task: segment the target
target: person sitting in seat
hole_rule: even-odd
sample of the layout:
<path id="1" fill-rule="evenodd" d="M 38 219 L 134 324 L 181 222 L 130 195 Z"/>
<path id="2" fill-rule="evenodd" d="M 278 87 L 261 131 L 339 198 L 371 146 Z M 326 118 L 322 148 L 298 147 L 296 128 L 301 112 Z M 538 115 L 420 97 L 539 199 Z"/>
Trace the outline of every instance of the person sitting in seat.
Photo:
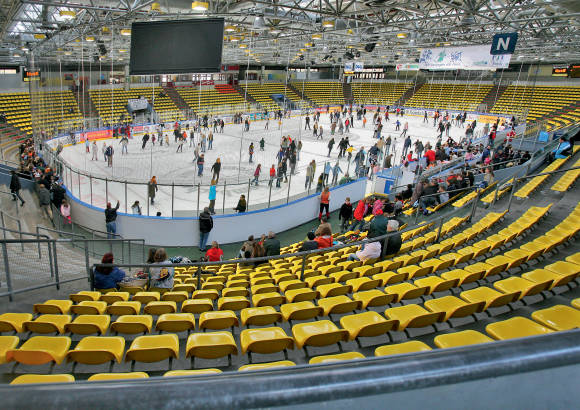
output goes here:
<path id="1" fill-rule="evenodd" d="M 174 284 L 174 268 L 170 266 L 159 266 L 162 265 L 167 265 L 172 263 L 168 259 L 167 254 L 164 248 L 160 248 L 155 251 L 154 262 L 150 269 L 150 287 L 159 288 L 167 288 L 171 289 Z"/>
<path id="2" fill-rule="evenodd" d="M 570 144 L 563 135 L 562 137 L 560 137 L 558 146 L 552 151 L 554 156 L 554 159 L 564 159 L 568 157 L 571 153 L 572 149 Z"/>
<path id="3" fill-rule="evenodd" d="M 108 289 L 119 288 L 119 283 L 122 282 L 126 275 L 124 271 L 115 266 L 111 267 L 107 267 L 97 266 L 94 270 L 94 287 L 97 289 Z M 106 264 L 112 264 L 114 261 L 114 257 L 112 253 L 105 253 L 102 258 L 101 263 Z"/>
<path id="4" fill-rule="evenodd" d="M 402 244 L 402 239 L 401 235 L 398 231 L 399 225 L 399 221 L 392 219 L 387 221 L 387 233 L 395 232 L 393 235 L 389 236 L 383 241 L 386 248 L 384 255 L 393 255 L 397 253 L 400 249 Z"/>
<path id="5" fill-rule="evenodd" d="M 378 241 L 373 241 L 375 242 L 363 243 L 360 250 L 355 253 L 348 256 L 348 261 L 359 261 L 364 262 L 369 259 L 378 258 L 381 256 L 381 243 Z"/>
<path id="6" fill-rule="evenodd" d="M 308 251 L 318 249 L 318 243 L 315 239 L 315 233 L 311 231 L 307 233 L 307 236 L 308 240 L 304 241 L 300 249 L 300 251 Z"/>
<path id="7" fill-rule="evenodd" d="M 212 241 L 212 244 L 211 248 L 207 251 L 205 255 L 209 262 L 214 262 L 221 261 L 223 257 L 223 250 L 219 248 L 219 245 L 217 241 Z"/>

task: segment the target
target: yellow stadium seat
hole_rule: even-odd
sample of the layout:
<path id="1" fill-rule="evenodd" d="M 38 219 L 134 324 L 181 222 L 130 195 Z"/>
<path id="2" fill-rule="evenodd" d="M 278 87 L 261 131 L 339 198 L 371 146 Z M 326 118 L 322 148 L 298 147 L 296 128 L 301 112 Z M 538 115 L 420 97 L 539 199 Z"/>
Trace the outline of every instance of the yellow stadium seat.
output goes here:
<path id="1" fill-rule="evenodd" d="M 245 297 L 249 296 L 249 290 L 245 287 L 239 286 L 235 286 L 237 287 L 227 287 L 222 290 L 222 297 Z"/>
<path id="2" fill-rule="evenodd" d="M 0 364 L 6 363 L 6 355 L 7 351 L 16 349 L 21 340 L 16 336 L 0 336 Z"/>
<path id="3" fill-rule="evenodd" d="M 514 317 L 503 321 L 488 324 L 486 327 L 486 332 L 493 338 L 497 340 L 504 340 L 550 333 L 554 331 L 529 319 L 522 317 Z"/>
<path id="4" fill-rule="evenodd" d="M 580 252 L 578 252 L 574 254 L 567 257 L 566 258 L 565 260 L 568 262 L 573 263 L 580 266 Z"/>
<path id="5" fill-rule="evenodd" d="M 317 301 L 318 305 L 322 307 L 325 316 L 333 314 L 338 314 L 350 312 L 360 308 L 360 302 L 353 300 L 348 297 L 343 295 L 331 297 L 322 298 Z"/>
<path id="6" fill-rule="evenodd" d="M 177 303 L 180 303 L 188 299 L 188 292 L 186 291 L 177 291 L 173 290 L 165 293 L 162 295 L 161 300 L 166 301 L 173 301 Z"/>
<path id="7" fill-rule="evenodd" d="M 333 278 L 324 276 L 322 275 L 314 275 L 316 276 L 312 276 L 303 279 L 307 284 L 309 288 L 319 287 L 319 286 L 333 283 Z"/>
<path id="8" fill-rule="evenodd" d="M 349 332 L 349 340 L 357 340 L 358 337 L 375 337 L 386 333 L 398 327 L 398 320 L 387 320 L 377 312 L 371 311 L 345 316 L 340 319 L 341 326 Z"/>
<path id="9" fill-rule="evenodd" d="M 160 315 L 170 313 L 175 313 L 177 310 L 177 306 L 176 302 L 172 301 L 152 301 L 147 303 L 143 310 L 144 314 L 156 315 Z"/>
<path id="10" fill-rule="evenodd" d="M 161 335 L 155 335 L 139 336 L 133 340 L 130 347 L 125 354 L 125 361 L 134 361 L 149 363 L 161 361 L 166 359 L 170 359 L 170 364 L 172 359 L 179 357 L 179 340 L 177 334 L 163 334 Z"/>
<path id="11" fill-rule="evenodd" d="M 419 287 L 409 283 L 402 283 L 398 284 L 385 287 L 385 293 L 395 295 L 395 302 L 399 302 L 404 299 L 415 299 L 427 293 L 429 289 L 427 286 Z"/>
<path id="12" fill-rule="evenodd" d="M 228 356 L 229 365 L 231 366 L 231 355 L 238 353 L 236 343 L 231 333 L 223 331 L 221 332 L 199 333 L 192 334 L 187 338 L 186 353 L 186 357 L 191 357 L 192 363 L 192 369 L 194 366 L 194 358 L 197 357 L 207 359 L 214 359 L 226 356 Z"/>
<path id="13" fill-rule="evenodd" d="M 580 327 L 580 311 L 571 307 L 563 305 L 556 305 L 545 309 L 539 310 L 532 313 L 532 319 L 542 325 L 552 329 L 560 331 L 574 329 Z"/>
<path id="14" fill-rule="evenodd" d="M 115 362 L 120 363 L 122 359 L 125 346 L 125 339 L 122 337 L 100 337 L 90 336 L 82 339 L 73 350 L 70 350 L 67 354 L 67 361 L 72 362 L 94 365 L 110 362 Z"/>
<path id="15" fill-rule="evenodd" d="M 437 276 L 431 276 L 429 277 L 421 278 L 414 281 L 414 285 L 418 287 L 427 287 L 428 289 L 427 294 L 431 294 L 435 292 L 440 292 L 445 291 L 457 286 L 459 282 L 459 279 L 455 279 L 445 280 Z"/>
<path id="16" fill-rule="evenodd" d="M 493 283 L 494 287 L 504 293 L 512 293 L 519 292 L 519 299 L 529 296 L 535 295 L 541 292 L 550 288 L 551 282 L 538 283 L 519 277 L 511 277 Z"/>
<path id="17" fill-rule="evenodd" d="M 576 274 L 572 273 L 567 275 L 561 275 L 552 271 L 544 269 L 535 269 L 535 270 L 522 274 L 522 278 L 540 284 L 544 284 L 548 286 L 547 289 L 552 289 L 555 287 L 566 285 L 569 282 L 574 279 L 575 275 Z"/>
<path id="18" fill-rule="evenodd" d="M 241 332 L 240 339 L 242 353 L 248 353 L 250 363 L 252 362 L 251 353 L 270 354 L 284 351 L 285 358 L 287 359 L 287 349 L 293 349 L 294 343 L 292 338 L 288 336 L 282 328 L 278 327 L 266 327 L 268 328 L 250 329 L 246 329 Z"/>
<path id="19" fill-rule="evenodd" d="M 79 315 L 70 323 L 65 324 L 65 331 L 74 334 L 79 334 L 84 335 L 98 333 L 96 334 L 102 335 L 106 334 L 111 320 L 109 315 Z"/>
<path id="20" fill-rule="evenodd" d="M 491 308 L 499 307 L 518 300 L 520 292 L 502 293 L 487 287 L 482 286 L 465 291 L 460 294 L 461 299 L 472 303 L 485 302 L 485 306 L 484 310 Z"/>
<path id="21" fill-rule="evenodd" d="M 382 273 L 376 274 L 371 277 L 374 279 L 381 280 L 381 286 L 386 286 L 390 284 L 394 284 L 399 283 L 407 279 L 407 273 L 401 272 L 403 273 L 388 271 Z"/>
<path id="22" fill-rule="evenodd" d="M 113 291 L 101 295 L 99 300 L 101 300 L 107 302 L 107 304 L 111 304 L 115 302 L 119 302 L 128 301 L 131 295 L 127 292 L 121 292 Z"/>
<path id="23" fill-rule="evenodd" d="M 468 303 L 454 296 L 445 296 L 439 298 L 427 300 L 424 305 L 430 312 L 444 312 L 444 317 L 440 321 L 446 321 L 452 318 L 458 318 L 471 315 L 477 312 L 481 312 L 485 306 L 485 301 Z"/>
<path id="24" fill-rule="evenodd" d="M 349 285 L 343 285 L 339 283 L 331 283 L 329 284 L 319 285 L 316 289 L 320 294 L 322 298 L 344 295 L 352 291 L 352 287 Z"/>
<path id="25" fill-rule="evenodd" d="M 132 301 L 137 301 L 143 304 L 146 304 L 152 301 L 158 301 L 162 298 L 159 292 L 148 292 L 142 291 L 134 294 L 132 298 Z"/>
<path id="26" fill-rule="evenodd" d="M 33 320 L 33 315 L 29 313 L 5 313 L 0 315 L 0 332 L 11 332 L 20 333 L 24 331 L 23 326 L 24 323 Z"/>
<path id="27" fill-rule="evenodd" d="M 580 274 L 580 266 L 574 263 L 563 261 L 559 261 L 545 266 L 544 269 L 548 270 L 561 275 L 569 275 L 574 274 L 577 278 Z"/>
<path id="28" fill-rule="evenodd" d="M 128 372 L 124 373 L 98 373 L 91 376 L 86 380 L 91 381 L 101 381 L 116 380 L 139 379 L 144 379 L 149 377 L 147 373 L 143 372 Z"/>
<path id="29" fill-rule="evenodd" d="M 78 303 L 79 304 L 71 306 L 71 312 L 78 315 L 101 315 L 106 312 L 107 307 L 107 303 L 103 301 L 98 301 L 86 300 Z"/>
<path id="30" fill-rule="evenodd" d="M 10 384 L 12 385 L 25 384 L 64 383 L 71 383 L 75 382 L 74 376 L 69 374 L 54 374 L 46 375 L 28 374 L 17 376 Z"/>
<path id="31" fill-rule="evenodd" d="M 39 365 L 51 362 L 58 364 L 62 363 L 71 345 L 71 340 L 69 337 L 59 336 L 55 337 L 47 336 L 35 336 L 24 342 L 20 348 L 6 351 L 6 362 L 16 361 L 23 364 L 32 365 Z"/>
<path id="32" fill-rule="evenodd" d="M 217 302 L 218 310 L 224 310 L 239 311 L 250 306 L 250 301 L 246 297 L 240 296 L 235 297 L 225 297 L 219 298 Z"/>
<path id="33" fill-rule="evenodd" d="M 107 309 L 107 313 L 111 315 L 121 316 L 124 315 L 139 315 L 141 308 L 141 302 L 135 301 L 114 301 Z"/>
<path id="34" fill-rule="evenodd" d="M 319 306 L 315 306 L 313 302 L 307 301 L 298 302 L 280 305 L 280 312 L 282 316 L 285 321 L 296 320 L 306 320 L 315 318 L 323 314 L 323 309 Z"/>
<path id="35" fill-rule="evenodd" d="M 575 299 L 571 302 L 572 306 L 576 308 L 576 309 L 580 309 L 580 298 L 577 298 Z"/>
<path id="36" fill-rule="evenodd" d="M 441 321 L 444 317 L 444 313 L 430 312 L 418 305 L 414 304 L 390 308 L 385 310 L 385 316 L 389 319 L 398 321 L 399 323 L 396 330 L 403 331 L 408 327 L 415 328 L 429 326 L 438 321 Z"/>
<path id="37" fill-rule="evenodd" d="M 374 289 L 381 285 L 381 280 L 377 279 L 372 279 L 369 277 L 363 277 L 365 276 L 359 278 L 347 280 L 346 284 L 352 287 L 352 292 L 364 291 Z"/>
<path id="38" fill-rule="evenodd" d="M 487 336 L 479 332 L 472 330 L 467 330 L 458 332 L 438 335 L 434 339 L 434 343 L 437 347 L 442 348 L 450 348 L 484 343 L 493 342 L 493 340 Z"/>
<path id="39" fill-rule="evenodd" d="M 254 325 L 259 326 L 263 326 L 273 324 L 281 321 L 282 315 L 278 312 L 271 306 L 265 306 L 259 307 L 249 308 L 243 309 L 240 314 L 242 325 L 247 326 Z"/>
<path id="40" fill-rule="evenodd" d="M 395 299 L 395 295 L 387 294 L 380 290 L 376 289 L 369 290 L 353 293 L 353 300 L 361 302 L 360 309 L 365 309 L 369 307 L 384 306 L 390 303 Z"/>
<path id="41" fill-rule="evenodd" d="M 45 314 L 37 317 L 35 320 L 26 322 L 23 325 L 24 330 L 34 333 L 46 334 L 53 333 L 65 333 L 65 325 L 71 322 L 72 318 L 70 315 L 50 314 Z"/>
<path id="42" fill-rule="evenodd" d="M 403 343 L 381 346 L 375 349 L 375 356 L 386 356 L 413 353 L 427 351 L 433 350 L 429 346 L 422 342 L 418 341 L 409 341 Z"/>
<path id="43" fill-rule="evenodd" d="M 348 340 L 348 331 L 338 328 L 332 321 L 327 320 L 297 324 L 292 327 L 292 331 L 297 348 L 306 348 L 306 346 L 325 346 Z"/>
<path id="44" fill-rule="evenodd" d="M 97 291 L 79 291 L 78 293 L 72 294 L 69 295 L 69 299 L 75 303 L 79 303 L 83 301 L 98 301 L 101 296 L 101 293 Z"/>
<path id="45" fill-rule="evenodd" d="M 302 288 L 296 289 L 288 290 L 284 293 L 288 302 L 292 303 L 293 302 L 299 302 L 313 300 L 319 298 L 319 292 L 315 290 L 308 288 Z"/>
<path id="46" fill-rule="evenodd" d="M 293 362 L 288 360 L 280 361 L 266 363 L 252 364 L 244 365 L 239 368 L 238 371 L 253 371 L 257 370 L 277 368 L 284 367 L 291 367 L 297 365 Z"/>
<path id="47" fill-rule="evenodd" d="M 197 290 L 192 293 L 192 299 L 209 299 L 213 301 L 214 300 L 218 299 L 219 295 L 218 291 L 214 289 L 210 289 L 212 290 Z"/>
<path id="48" fill-rule="evenodd" d="M 34 313 L 45 314 L 67 314 L 70 310 L 70 309 L 73 304 L 72 300 L 56 300 L 52 299 L 48 300 L 41 304 L 34 304 L 33 309 Z"/>
<path id="49" fill-rule="evenodd" d="M 195 316 L 191 313 L 172 313 L 168 314 L 163 314 L 159 316 L 157 320 L 155 329 L 160 332 L 163 331 L 168 332 L 177 333 L 185 331 L 190 331 L 195 329 Z"/>
<path id="50" fill-rule="evenodd" d="M 268 306 L 277 306 L 286 302 L 286 297 L 276 292 L 267 293 L 255 294 L 252 297 L 252 303 L 255 307 Z"/>
<path id="51" fill-rule="evenodd" d="M 199 329 L 202 330 L 208 329 L 215 330 L 219 330 L 233 327 L 238 325 L 238 319 L 236 315 L 233 311 L 210 311 L 201 313 L 199 317 Z"/>
<path id="52" fill-rule="evenodd" d="M 151 315 L 123 315 L 118 317 L 116 321 L 112 323 L 110 327 L 111 331 L 124 334 L 150 333 L 153 323 L 153 319 Z"/>
<path id="53" fill-rule="evenodd" d="M 181 312 L 186 313 L 190 313 L 197 314 L 213 310 L 213 303 L 211 299 L 190 299 L 183 302 L 181 308 Z"/>
<path id="54" fill-rule="evenodd" d="M 171 370 L 164 373 L 163 377 L 170 377 L 189 376 L 208 375 L 215 374 L 219 374 L 223 372 L 221 370 L 212 368 L 207 369 L 191 370 Z"/>
<path id="55" fill-rule="evenodd" d="M 327 355 L 314 357 L 309 360 L 309 364 L 320 364 L 336 362 L 343 361 L 361 359 L 365 358 L 365 356 L 358 352 L 346 352 L 348 353 L 343 353 L 331 355 Z"/>
<path id="56" fill-rule="evenodd" d="M 263 284 L 255 285 L 251 287 L 251 291 L 253 295 L 276 292 L 278 291 L 278 286 L 274 284 L 270 283 L 265 283 Z"/>

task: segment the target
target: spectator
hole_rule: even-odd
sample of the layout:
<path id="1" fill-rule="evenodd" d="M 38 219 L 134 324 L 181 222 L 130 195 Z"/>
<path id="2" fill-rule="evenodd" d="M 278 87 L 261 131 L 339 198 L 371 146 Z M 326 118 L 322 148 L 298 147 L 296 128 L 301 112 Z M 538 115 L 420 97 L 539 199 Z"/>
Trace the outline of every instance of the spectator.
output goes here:
<path id="1" fill-rule="evenodd" d="M 213 218 L 211 217 L 209 208 L 205 207 L 203 212 L 199 215 L 199 224 L 200 240 L 199 247 L 200 251 L 205 252 L 207 243 L 209 236 L 210 231 L 213 229 Z"/>
<path id="2" fill-rule="evenodd" d="M 268 235 L 268 239 L 264 242 L 265 256 L 271 256 L 280 255 L 280 242 L 276 237 L 275 233 L 271 231 L 270 231 Z"/>
<path id="3" fill-rule="evenodd" d="M 403 198 L 401 194 L 397 194 L 395 197 L 394 209 L 394 213 L 395 215 L 399 215 L 402 211 L 403 207 Z"/>
<path id="4" fill-rule="evenodd" d="M 339 221 L 342 220 L 341 227 L 341 232 L 345 232 L 347 227 L 351 222 L 353 214 L 353 207 L 351 203 L 350 204 L 350 199 L 348 196 L 340 209 L 339 214 Z"/>
<path id="5" fill-rule="evenodd" d="M 325 222 L 321 224 L 315 233 L 316 236 L 314 240 L 318 243 L 318 249 L 332 247 L 333 243 L 332 232 L 331 233 L 330 223 Z"/>
<path id="6" fill-rule="evenodd" d="M 383 201 L 379 198 L 377 198 L 373 204 L 372 213 L 374 215 L 376 215 L 378 210 L 381 210 L 383 207 Z"/>
<path id="7" fill-rule="evenodd" d="M 132 213 L 136 215 L 142 215 L 142 212 L 139 201 L 135 201 L 133 205 L 131 207 Z"/>
<path id="8" fill-rule="evenodd" d="M 245 241 L 241 248 L 239 252 L 239 257 L 244 257 L 245 253 L 245 252 L 249 251 L 251 253 L 253 249 L 254 243 L 254 236 L 252 235 L 250 235 L 247 241 Z"/>
<path id="9" fill-rule="evenodd" d="M 242 194 L 240 197 L 236 207 L 233 209 L 239 213 L 241 213 L 245 212 L 247 207 L 247 203 L 245 197 L 246 196 Z"/>
<path id="10" fill-rule="evenodd" d="M 384 255 L 395 255 L 400 249 L 402 244 L 402 240 L 401 235 L 398 231 L 399 226 L 399 222 L 395 220 L 389 220 L 387 224 L 387 233 L 395 232 L 393 235 L 389 236 L 383 241 L 385 248 Z"/>
<path id="11" fill-rule="evenodd" d="M 21 202 L 21 206 L 24 206 L 25 202 L 20 195 L 21 185 L 19 178 L 15 170 L 11 170 L 11 178 L 10 185 L 9 187 L 14 200 L 15 202 L 19 198 Z"/>
<path id="12" fill-rule="evenodd" d="M 44 184 L 40 184 L 39 187 L 38 191 L 39 201 L 40 208 L 44 211 L 50 220 L 52 220 L 52 214 L 50 198 L 50 192 L 46 189 Z"/>
<path id="13" fill-rule="evenodd" d="M 156 178 L 154 175 L 148 183 L 148 195 L 152 204 L 154 204 L 155 195 L 158 190 Z"/>
<path id="14" fill-rule="evenodd" d="M 315 239 L 315 233 L 311 231 L 307 233 L 307 236 L 308 240 L 304 241 L 300 249 L 300 251 L 308 251 L 318 249 L 318 243 Z"/>
<path id="15" fill-rule="evenodd" d="M 325 187 L 323 191 L 320 196 L 320 203 L 319 218 L 318 216 L 319 222 L 322 218 L 323 212 L 326 211 L 326 219 L 330 219 L 329 208 L 330 193 L 328 187 Z"/>
<path id="16" fill-rule="evenodd" d="M 489 186 L 493 183 L 494 179 L 494 174 L 490 167 L 486 167 L 484 173 L 483 180 L 481 184 L 481 188 L 485 188 Z"/>
<path id="17" fill-rule="evenodd" d="M 98 266 L 94 268 L 94 287 L 97 289 L 110 289 L 119 288 L 119 283 L 122 282 L 126 275 L 124 271 L 115 266 L 109 267 Z M 112 253 L 107 253 L 103 255 L 101 262 L 103 264 L 113 264 L 114 258 Z"/>
<path id="18" fill-rule="evenodd" d="M 362 245 L 360 250 L 355 253 L 348 256 L 348 261 L 359 261 L 364 262 L 369 259 L 378 258 L 381 256 L 381 244 L 377 240 L 373 242 L 365 243 Z"/>
<path id="19" fill-rule="evenodd" d="M 61 204 L 60 210 L 61 214 L 67 223 L 69 224 L 73 223 L 71 221 L 71 215 L 70 206 L 66 200 L 63 200 Z"/>
<path id="20" fill-rule="evenodd" d="M 265 256 L 265 250 L 263 246 L 263 244 L 258 241 L 254 242 L 253 247 L 251 253 L 252 258 L 257 258 Z M 263 262 L 255 262 L 254 265 L 256 266 L 262 263 Z"/>
<path id="21" fill-rule="evenodd" d="M 114 239 L 116 232 L 116 227 L 117 211 L 120 205 L 119 201 L 117 201 L 116 207 L 112 208 L 111 204 L 112 203 L 108 202 L 105 210 L 105 215 L 107 235 L 107 239 Z"/>
<path id="22" fill-rule="evenodd" d="M 449 193 L 447 193 L 443 185 L 439 185 L 438 191 L 439 195 L 438 194 L 439 203 L 442 204 L 447 203 L 445 202 L 449 201 Z"/>
<path id="23" fill-rule="evenodd" d="M 413 186 L 412 184 L 408 184 L 406 190 L 404 190 L 401 194 L 402 199 L 405 200 L 411 199 L 411 198 L 413 195 Z"/>
<path id="24" fill-rule="evenodd" d="M 324 184 L 324 175 L 325 174 L 321 173 L 317 181 L 316 192 L 322 192 Z"/>
<path id="25" fill-rule="evenodd" d="M 219 245 L 217 241 L 212 241 L 212 245 L 210 249 L 208 249 L 205 255 L 208 261 L 211 262 L 217 262 L 223 260 L 223 250 L 219 248 Z"/>
<path id="26" fill-rule="evenodd" d="M 373 238 L 381 236 L 386 234 L 387 226 L 387 220 L 385 217 L 382 209 L 378 209 L 375 215 L 370 224 L 368 233 L 367 238 Z"/>
<path id="27" fill-rule="evenodd" d="M 169 289 L 173 288 L 174 282 L 174 268 L 170 266 L 158 266 L 161 265 L 169 265 L 172 263 L 168 260 L 165 248 L 160 248 L 155 251 L 154 262 L 150 269 L 150 288 L 158 288 Z"/>
<path id="28" fill-rule="evenodd" d="M 52 184 L 50 192 L 51 192 L 52 202 L 57 209 L 60 209 L 60 207 L 66 195 L 66 191 L 62 186 L 62 182 L 58 182 L 60 183 L 56 183 Z M 44 185 L 47 186 L 48 188 L 48 185 Z"/>
<path id="29" fill-rule="evenodd" d="M 428 182 L 430 183 L 424 182 L 424 188 L 420 200 L 419 199 L 420 206 L 424 211 L 424 213 L 428 213 L 427 208 L 436 205 L 437 201 L 436 196 L 432 195 L 437 193 L 438 189 L 437 182 L 433 181 Z"/>

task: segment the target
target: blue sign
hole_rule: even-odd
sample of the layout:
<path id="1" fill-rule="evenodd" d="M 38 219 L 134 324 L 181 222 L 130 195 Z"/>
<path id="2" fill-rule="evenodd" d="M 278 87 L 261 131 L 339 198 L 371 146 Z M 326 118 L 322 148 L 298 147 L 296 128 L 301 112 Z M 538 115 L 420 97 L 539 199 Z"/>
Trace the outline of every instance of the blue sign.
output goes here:
<path id="1" fill-rule="evenodd" d="M 544 131 L 540 131 L 539 135 L 538 136 L 538 141 L 541 142 L 547 142 L 549 138 L 549 136 L 548 132 Z"/>
<path id="2" fill-rule="evenodd" d="M 494 35 L 490 51 L 490 55 L 496 55 L 513 54 L 514 52 L 518 37 L 518 33 L 503 33 Z"/>

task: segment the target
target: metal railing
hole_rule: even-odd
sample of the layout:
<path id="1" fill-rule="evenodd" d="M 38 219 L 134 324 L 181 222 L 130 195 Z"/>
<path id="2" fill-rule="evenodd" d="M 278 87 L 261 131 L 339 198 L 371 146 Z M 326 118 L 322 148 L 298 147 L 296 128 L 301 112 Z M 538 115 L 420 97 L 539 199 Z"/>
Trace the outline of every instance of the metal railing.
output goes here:
<path id="1" fill-rule="evenodd" d="M 132 251 L 138 247 L 131 244 L 136 243 L 144 250 L 143 240 L 116 239 L 88 239 L 84 238 L 64 239 L 52 239 L 47 235 L 38 233 L 30 233 L 2 228 L 1 229 L 14 235 L 33 237 L 29 239 L 0 239 L 0 246 L 3 264 L 4 278 L 0 277 L 0 297 L 7 296 L 11 302 L 14 295 L 53 286 L 59 289 L 62 284 L 90 278 L 90 266 L 98 260 L 93 257 L 101 255 L 90 251 L 100 245 L 104 252 L 112 252 L 116 259 L 129 264 L 144 261 L 146 255 L 135 256 Z M 6 283 L 6 288 L 2 289 L 2 283 Z M 71 248 L 80 250 L 74 250 L 71 255 Z"/>

